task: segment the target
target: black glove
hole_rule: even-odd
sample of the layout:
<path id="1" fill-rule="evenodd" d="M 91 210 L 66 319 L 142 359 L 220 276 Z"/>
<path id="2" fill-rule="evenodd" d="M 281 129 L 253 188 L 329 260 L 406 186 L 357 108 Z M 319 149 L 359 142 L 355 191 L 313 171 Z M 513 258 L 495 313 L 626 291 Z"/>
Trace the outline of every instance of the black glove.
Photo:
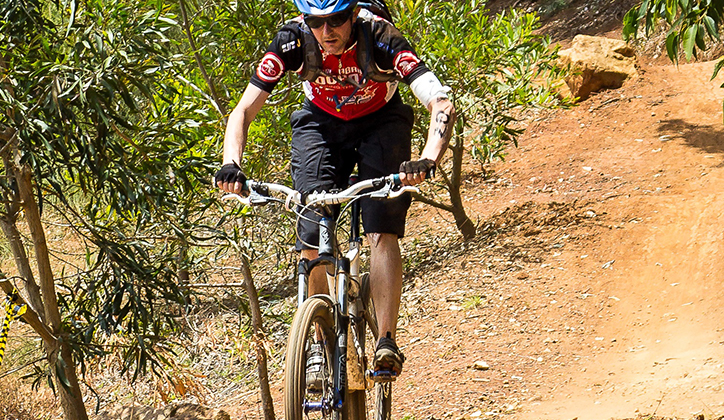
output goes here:
<path id="1" fill-rule="evenodd" d="M 423 173 L 427 174 L 425 179 L 434 177 L 436 166 L 435 161 L 428 159 L 422 159 L 415 161 L 406 161 L 401 163 L 399 170 L 399 172 L 404 173 L 410 175 L 415 175 Z"/>
<path id="2" fill-rule="evenodd" d="M 227 183 L 240 182 L 243 187 L 247 179 L 236 162 L 223 165 L 219 171 L 215 175 L 214 179 L 217 186 L 219 182 L 229 182 Z"/>

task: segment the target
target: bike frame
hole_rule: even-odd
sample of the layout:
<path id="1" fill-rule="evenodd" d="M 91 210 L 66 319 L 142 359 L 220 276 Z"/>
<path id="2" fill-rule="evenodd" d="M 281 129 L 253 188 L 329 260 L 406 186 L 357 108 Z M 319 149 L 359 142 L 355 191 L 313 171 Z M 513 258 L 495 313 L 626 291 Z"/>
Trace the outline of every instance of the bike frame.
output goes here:
<path id="1" fill-rule="evenodd" d="M 305 412 L 320 411 L 325 411 L 331 408 L 339 410 L 343 407 L 344 399 L 347 389 L 347 364 L 348 328 L 350 321 L 350 312 L 354 315 L 358 314 L 357 299 L 359 288 L 359 276 L 360 252 L 362 241 L 360 234 L 360 203 L 356 201 L 351 204 L 350 238 L 347 252 L 342 256 L 335 245 L 336 221 L 332 218 L 323 217 L 320 222 L 319 241 L 319 256 L 311 261 L 305 258 L 300 259 L 298 266 L 298 303 L 299 307 L 308 297 L 308 287 L 309 275 L 314 268 L 318 266 L 331 267 L 334 271 L 336 281 L 329 285 L 330 294 L 314 295 L 319 298 L 328 299 L 334 309 L 335 335 L 337 339 L 334 352 L 335 374 L 333 380 L 334 390 L 333 401 L 305 402 Z M 353 298 L 350 303 L 350 284 L 356 284 L 358 289 L 351 294 Z M 334 284 L 336 282 L 336 294 L 332 294 Z"/>
<path id="2" fill-rule="evenodd" d="M 326 398 L 318 402 L 305 401 L 303 409 L 305 413 L 339 411 L 343 408 L 347 391 L 347 365 L 348 329 L 351 318 L 359 316 L 365 309 L 359 297 L 360 293 L 360 252 L 362 239 L 360 233 L 360 205 L 357 199 L 362 191 L 373 190 L 365 196 L 383 199 L 397 197 L 408 191 L 418 191 L 416 187 L 402 186 L 398 174 L 355 183 L 344 191 L 313 193 L 306 196 L 306 205 L 303 201 L 301 193 L 283 185 L 251 181 L 246 182 L 245 189 L 249 194 L 245 197 L 234 194 L 227 194 L 223 199 L 234 198 L 246 205 L 262 205 L 280 199 L 272 199 L 271 192 L 286 194 L 285 208 L 292 212 L 291 205 L 322 206 L 351 202 L 350 242 L 344 255 L 336 247 L 336 220 L 331 217 L 324 217 L 320 220 L 318 257 L 312 260 L 301 258 L 298 265 L 298 307 L 309 298 L 308 289 L 309 275 L 314 268 L 320 266 L 332 269 L 333 280 L 329 286 L 329 294 L 318 294 L 313 297 L 325 300 L 333 310 L 333 316 L 336 341 L 334 345 L 334 353 L 335 375 L 333 379 L 333 392 L 330 399 Z M 350 297 L 350 284 L 356 287 Z"/>

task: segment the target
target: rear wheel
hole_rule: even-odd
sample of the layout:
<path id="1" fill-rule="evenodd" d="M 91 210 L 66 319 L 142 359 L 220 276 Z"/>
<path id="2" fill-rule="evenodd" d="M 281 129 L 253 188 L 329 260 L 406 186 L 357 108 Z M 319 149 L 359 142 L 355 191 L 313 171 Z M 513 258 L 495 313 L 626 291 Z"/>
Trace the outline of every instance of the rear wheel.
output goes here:
<path id="1" fill-rule="evenodd" d="M 392 402 L 392 382 L 384 382 L 380 383 L 375 383 L 375 390 L 376 398 L 375 405 L 375 415 L 374 420 L 391 420 Z"/>
<path id="2" fill-rule="evenodd" d="M 333 324 L 333 310 L 328 301 L 320 298 L 311 297 L 304 302 L 297 311 L 293 321 L 288 342 L 285 369 L 284 400 L 285 420 L 327 419 L 336 419 L 338 414 L 331 409 L 333 394 L 333 373 L 334 365 L 333 360 L 335 337 Z M 322 382 L 318 392 L 308 392 L 306 375 L 308 355 L 314 343 L 321 343 L 322 357 Z"/>
<path id="3" fill-rule="evenodd" d="M 372 362 L 378 337 L 378 329 L 374 305 L 372 301 L 370 291 L 369 277 L 367 272 L 360 277 L 360 295 L 362 309 L 352 325 L 355 331 L 351 332 L 348 346 L 358 346 L 363 350 L 363 358 L 361 362 L 364 371 L 372 368 Z M 365 390 L 358 390 L 352 391 L 348 394 L 349 410 L 347 414 L 347 420 L 391 420 L 392 390 L 392 383 L 386 383 L 376 383 L 372 386 L 367 386 Z M 356 338 L 357 343 L 353 342 Z"/>

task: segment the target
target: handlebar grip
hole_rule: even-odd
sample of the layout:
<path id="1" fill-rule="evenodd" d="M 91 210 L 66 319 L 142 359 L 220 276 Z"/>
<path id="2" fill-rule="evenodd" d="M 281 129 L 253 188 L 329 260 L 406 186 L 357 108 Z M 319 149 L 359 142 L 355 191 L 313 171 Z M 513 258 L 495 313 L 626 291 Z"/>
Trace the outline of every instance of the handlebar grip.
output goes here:
<path id="1" fill-rule="evenodd" d="M 393 174 L 393 184 L 396 186 L 401 186 L 402 184 L 399 174 L 400 173 L 395 173 L 397 174 Z M 426 174 L 425 179 L 427 180 L 432 178 L 432 175 L 430 171 L 429 170 Z"/>

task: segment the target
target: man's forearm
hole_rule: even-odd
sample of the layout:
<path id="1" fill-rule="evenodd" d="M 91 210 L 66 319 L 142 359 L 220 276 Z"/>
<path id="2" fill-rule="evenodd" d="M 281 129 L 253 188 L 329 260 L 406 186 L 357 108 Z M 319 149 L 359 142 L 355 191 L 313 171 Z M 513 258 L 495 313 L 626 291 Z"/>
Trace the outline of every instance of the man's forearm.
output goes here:
<path id="1" fill-rule="evenodd" d="M 227 124 L 224 140 L 223 163 L 225 164 L 235 162 L 240 165 L 246 143 L 249 126 L 263 105 L 270 94 L 250 84 L 247 87 L 240 101 L 230 115 Z"/>
<path id="2" fill-rule="evenodd" d="M 223 163 L 225 164 L 234 162 L 240 165 L 245 147 L 249 124 L 246 121 L 244 110 L 237 107 L 230 115 L 228 120 L 224 138 Z"/>
<path id="3" fill-rule="evenodd" d="M 451 100 L 444 98 L 439 98 L 431 104 L 431 115 L 430 124 L 427 141 L 420 158 L 425 158 L 433 160 L 437 163 L 439 163 L 447 148 L 453 132 L 455 117 L 455 112 Z"/>

